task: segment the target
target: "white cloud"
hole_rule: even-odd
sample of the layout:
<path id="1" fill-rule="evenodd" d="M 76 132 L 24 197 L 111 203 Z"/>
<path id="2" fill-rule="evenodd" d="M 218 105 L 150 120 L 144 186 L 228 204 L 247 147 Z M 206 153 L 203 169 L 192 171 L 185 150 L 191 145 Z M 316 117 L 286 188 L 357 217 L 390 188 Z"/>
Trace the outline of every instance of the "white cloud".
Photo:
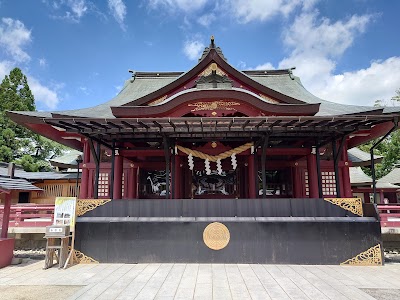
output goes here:
<path id="1" fill-rule="evenodd" d="M 294 48 L 293 52 L 294 56 L 300 53 L 311 53 L 314 55 L 323 55 L 329 57 L 342 55 L 352 44 L 355 37 L 358 33 L 364 32 L 367 24 L 371 21 L 372 17 L 371 15 L 367 15 L 359 16 L 355 15 L 345 22 L 341 21 L 331 23 L 329 19 L 325 18 L 320 19 L 317 12 L 312 12 L 308 13 L 303 13 L 297 17 L 291 27 L 284 32 L 284 43 L 288 46 Z"/>
<path id="2" fill-rule="evenodd" d="M 293 25 L 283 32 L 283 43 L 292 51 L 289 55 L 279 62 L 279 68 L 285 68 L 296 67 L 295 74 L 300 77 L 305 87 L 318 96 L 325 99 L 343 103 L 363 105 L 372 105 L 375 99 L 383 99 L 394 92 L 398 87 L 400 67 L 399 58 L 395 57 L 381 62 L 374 62 L 365 69 L 346 72 L 342 74 L 335 72 L 337 63 L 346 50 L 352 46 L 356 37 L 365 31 L 366 27 L 375 17 L 370 15 L 352 16 L 346 20 L 332 22 L 328 19 L 319 17 L 318 11 L 304 12 L 295 18 Z M 398 76 L 394 75 L 398 69 Z M 388 69 L 392 70 L 389 75 Z M 397 79 L 397 88 L 395 82 Z"/>
<path id="3" fill-rule="evenodd" d="M 58 89 L 62 87 L 62 85 L 56 85 L 52 88 L 44 86 L 42 83 L 33 76 L 27 74 L 28 84 L 34 96 L 36 105 L 37 107 L 41 107 L 47 109 L 55 109 L 60 101 L 60 98 L 58 94 Z M 14 68 L 14 64 L 9 61 L 0 61 L 0 83 L 6 75 L 9 75 L 10 71 Z"/>
<path id="4" fill-rule="evenodd" d="M 234 17 L 241 23 L 247 23 L 253 21 L 265 21 L 270 19 L 280 14 L 286 16 L 290 14 L 296 7 L 300 6 L 304 2 L 301 0 L 271 0 L 267 1 L 263 0 L 230 0 L 225 2 L 230 5 Z M 310 5 L 308 0 L 306 5 Z"/>
<path id="5" fill-rule="evenodd" d="M 0 82 L 2 82 L 2 81 L 6 75 L 8 75 L 12 68 L 13 63 L 5 60 L 6 61 L 0 61 Z"/>
<path id="6" fill-rule="evenodd" d="M 203 8 L 209 0 L 149 0 L 148 3 L 149 7 L 153 9 L 160 9 L 158 8 L 166 9 L 172 12 L 176 11 L 177 9 L 184 12 L 191 12 L 199 10 Z"/>
<path id="7" fill-rule="evenodd" d="M 237 68 L 241 70 L 245 70 L 247 67 L 247 66 L 246 62 L 243 61 L 239 61 L 237 65 Z"/>
<path id="8" fill-rule="evenodd" d="M 371 62 L 370 66 L 364 69 L 333 75 L 329 75 L 329 81 L 326 82 L 324 86 L 313 89 L 314 92 L 320 97 L 337 102 L 348 104 L 367 105 L 373 105 L 376 100 L 389 100 L 394 94 L 399 87 L 400 83 L 400 57 L 392 57 L 382 61 L 375 61 Z"/>
<path id="9" fill-rule="evenodd" d="M 40 81 L 35 78 L 35 77 L 27 75 L 28 79 L 28 83 L 31 90 L 35 98 L 35 103 L 36 101 L 37 106 L 44 106 L 44 108 L 51 109 L 49 110 L 55 109 L 60 101 L 59 95 L 58 94 L 57 87 L 53 88 L 53 89 L 43 85 Z"/>
<path id="10" fill-rule="evenodd" d="M 68 3 L 74 15 L 79 19 L 84 16 L 87 12 L 88 11 L 88 7 L 85 1 L 86 0 L 69 0 Z"/>
<path id="11" fill-rule="evenodd" d="M 213 21 L 214 22 L 216 19 L 216 17 L 214 13 L 208 13 L 210 14 L 205 14 L 199 17 L 197 21 L 199 24 L 205 27 L 209 27 Z"/>
<path id="12" fill-rule="evenodd" d="M 114 95 L 118 95 L 121 91 L 123 87 L 122 85 L 118 85 L 113 87 L 116 89 L 116 94 Z"/>
<path id="13" fill-rule="evenodd" d="M 273 65 L 269 62 L 262 64 L 255 67 L 255 70 L 273 70 L 275 69 Z"/>
<path id="14" fill-rule="evenodd" d="M 161 9 L 173 14 L 182 12 L 185 14 L 201 14 L 196 17 L 198 23 L 207 27 L 216 19 L 216 16 L 228 16 L 233 17 L 238 23 L 246 23 L 254 21 L 266 21 L 278 15 L 287 16 L 300 6 L 303 10 L 308 10 L 312 8 L 318 0 L 150 0 L 145 3 L 152 9 Z"/>
<path id="15" fill-rule="evenodd" d="M 39 64 L 41 67 L 46 67 L 47 66 L 47 62 L 45 58 L 40 58 L 39 60 L 38 58 Z"/>
<path id="16" fill-rule="evenodd" d="M 195 60 L 199 59 L 205 47 L 204 43 L 197 39 L 192 39 L 194 40 L 188 40 L 184 43 L 184 47 L 183 51 L 186 56 L 191 60 Z"/>
<path id="17" fill-rule="evenodd" d="M 30 56 L 22 49 L 24 47 L 31 42 L 31 31 L 26 28 L 24 24 L 20 21 L 9 18 L 2 18 L 2 22 L 0 24 L 0 47 L 4 50 L 6 54 L 12 57 L 12 59 L 18 62 L 26 62 L 30 60 Z"/>
<path id="18" fill-rule="evenodd" d="M 75 23 L 79 23 L 82 17 L 88 13 L 93 5 L 90 1 L 90 3 L 85 0 L 60 0 L 58 1 L 45 1 L 46 4 L 55 10 L 61 10 L 64 8 L 66 8 L 65 14 L 60 16 L 61 15 L 55 15 L 51 17 L 58 19 L 66 20 Z"/>
<path id="19" fill-rule="evenodd" d="M 89 95 L 91 91 L 86 87 L 85 86 L 81 86 L 80 88 L 79 86 L 79 90 L 86 95 Z"/>
<path id="20" fill-rule="evenodd" d="M 126 14 L 127 13 L 126 6 L 122 0 L 108 0 L 108 6 L 111 12 L 115 19 L 123 30 L 127 30 L 126 29 L 124 22 Z"/>
<path id="21" fill-rule="evenodd" d="M 14 68 L 16 64 L 26 63 L 30 61 L 30 56 L 24 48 L 32 41 L 31 31 L 27 29 L 21 21 L 8 18 L 3 18 L 0 27 L 0 51 L 4 51 L 11 59 L 0 61 L 0 81 L 2 81 L 6 75 L 9 75 L 10 71 Z M 58 87 L 51 88 L 45 86 L 33 76 L 29 74 L 26 74 L 30 88 L 35 98 L 36 103 L 50 109 L 55 109 L 60 100 L 57 92 Z M 39 65 L 46 64 L 45 59 L 39 59 Z"/>

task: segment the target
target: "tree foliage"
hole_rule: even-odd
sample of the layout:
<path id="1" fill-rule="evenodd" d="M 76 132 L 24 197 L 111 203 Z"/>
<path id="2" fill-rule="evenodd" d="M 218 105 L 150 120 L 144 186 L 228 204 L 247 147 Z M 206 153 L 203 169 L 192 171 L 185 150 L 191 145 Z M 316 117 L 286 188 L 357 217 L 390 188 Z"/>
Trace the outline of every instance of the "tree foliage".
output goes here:
<path id="1" fill-rule="evenodd" d="M 60 155 L 65 147 L 57 143 L 47 139 L 15 123 L 6 116 L 6 111 L 10 110 L 15 111 L 35 111 L 35 106 L 34 97 L 29 87 L 27 78 L 19 68 L 14 68 L 9 75 L 5 77 L 0 85 L 0 161 L 7 162 L 15 162 L 23 166 L 25 171 L 42 171 L 51 169 L 48 159 L 56 155 Z"/>
<path id="2" fill-rule="evenodd" d="M 400 129 L 392 133 L 375 148 L 374 149 L 374 154 L 377 155 L 383 156 L 382 162 L 375 166 L 376 173 L 376 177 L 380 178 L 384 176 L 390 172 L 400 161 Z M 373 140 L 359 147 L 363 151 L 369 152 L 374 143 L 379 140 Z M 391 105 L 395 105 L 395 104 L 400 102 L 400 88 L 395 93 L 396 95 L 391 98 Z M 382 100 L 375 101 L 375 106 L 378 107 L 382 106 L 383 102 Z M 371 171 L 368 167 L 363 170 L 369 175 L 371 175 Z"/>

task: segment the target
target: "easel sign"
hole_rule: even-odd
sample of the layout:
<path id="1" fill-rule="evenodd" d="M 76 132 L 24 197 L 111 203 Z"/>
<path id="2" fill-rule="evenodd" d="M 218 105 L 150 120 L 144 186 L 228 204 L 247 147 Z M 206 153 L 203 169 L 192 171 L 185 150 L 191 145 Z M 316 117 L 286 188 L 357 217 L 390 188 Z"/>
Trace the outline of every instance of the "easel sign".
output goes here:
<path id="1" fill-rule="evenodd" d="M 75 253 L 74 245 L 75 235 L 76 210 L 77 197 L 56 197 L 55 203 L 54 218 L 54 225 L 69 225 L 72 233 L 72 238 L 71 243 L 70 252 L 64 266 L 65 270 L 69 262 L 74 263 L 77 259 Z"/>
<path id="2" fill-rule="evenodd" d="M 54 216 L 54 220 L 53 225 L 69 225 L 71 230 L 73 233 L 74 229 L 76 214 L 76 201 L 77 201 L 76 197 L 56 197 L 55 202 Z"/>

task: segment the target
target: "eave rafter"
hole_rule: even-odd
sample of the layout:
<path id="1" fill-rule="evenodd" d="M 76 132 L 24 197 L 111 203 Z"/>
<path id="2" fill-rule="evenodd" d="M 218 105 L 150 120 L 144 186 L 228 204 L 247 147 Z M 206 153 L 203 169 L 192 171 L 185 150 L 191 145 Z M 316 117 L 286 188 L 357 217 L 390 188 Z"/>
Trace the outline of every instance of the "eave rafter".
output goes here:
<path id="1" fill-rule="evenodd" d="M 42 120 L 47 124 L 63 128 L 68 132 L 80 134 L 109 144 L 113 140 L 144 140 L 159 139 L 166 135 L 172 138 L 255 138 L 268 134 L 271 138 L 280 138 L 289 140 L 303 138 L 317 138 L 323 141 L 328 141 L 332 138 L 350 134 L 359 130 L 370 130 L 375 125 L 394 121 L 394 117 L 389 115 L 381 116 L 364 116 L 318 117 L 313 116 L 301 117 L 276 116 L 270 117 L 233 117 L 215 118 L 211 117 L 199 118 L 153 118 L 97 119 L 84 118 L 54 119 L 50 118 Z"/>

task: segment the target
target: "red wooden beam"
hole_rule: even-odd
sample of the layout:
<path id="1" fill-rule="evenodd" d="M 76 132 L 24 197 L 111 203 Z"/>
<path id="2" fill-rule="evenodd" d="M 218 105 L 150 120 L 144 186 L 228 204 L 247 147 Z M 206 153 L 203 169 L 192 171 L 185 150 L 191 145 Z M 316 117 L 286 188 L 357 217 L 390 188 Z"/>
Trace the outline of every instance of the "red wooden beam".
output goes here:
<path id="1" fill-rule="evenodd" d="M 370 134 L 366 136 L 356 136 L 350 139 L 348 143 L 348 149 L 350 149 L 357 146 L 384 135 L 385 134 L 393 127 L 393 122 L 387 122 L 380 124 L 376 125 L 370 130 Z"/>
<path id="2" fill-rule="evenodd" d="M 268 148 L 266 154 L 271 156 L 292 155 L 305 156 L 311 152 L 311 148 Z M 122 156 L 126 157 L 149 156 L 164 156 L 164 151 L 160 149 L 138 150 L 131 149 L 129 150 L 121 150 L 119 151 Z M 210 152 L 203 148 L 204 152 L 211 155 L 215 155 L 219 153 L 217 149 L 210 148 Z M 250 149 L 239 154 L 240 155 L 250 155 Z"/>
<path id="3" fill-rule="evenodd" d="M 3 214 L 3 218 L 1 235 L 0 237 L 3 238 L 7 238 L 8 233 L 9 221 L 11 205 L 11 193 L 9 193 L 5 195 L 4 209 Z"/>

